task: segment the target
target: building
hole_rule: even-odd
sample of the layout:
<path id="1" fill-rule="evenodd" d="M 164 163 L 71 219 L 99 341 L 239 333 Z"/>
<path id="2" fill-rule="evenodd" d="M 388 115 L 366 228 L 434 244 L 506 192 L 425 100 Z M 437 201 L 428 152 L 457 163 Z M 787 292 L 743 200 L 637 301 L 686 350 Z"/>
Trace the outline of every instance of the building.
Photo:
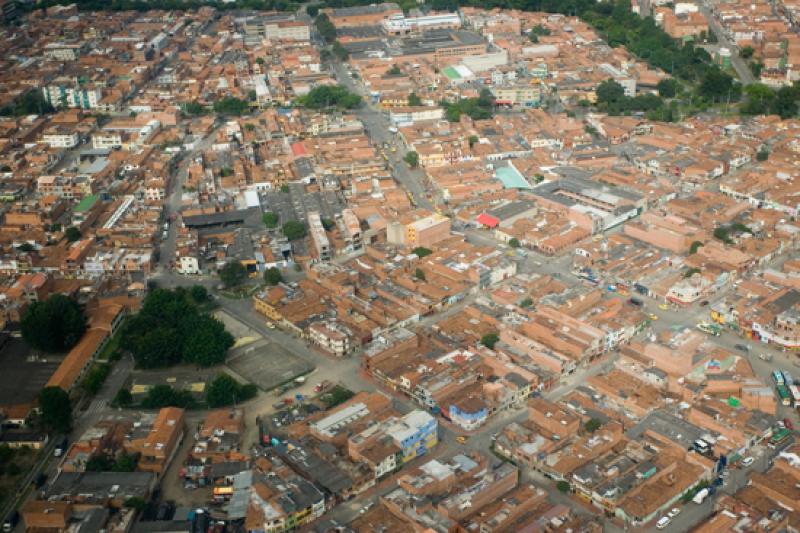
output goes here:
<path id="1" fill-rule="evenodd" d="M 151 428 L 138 428 L 125 444 L 126 451 L 130 454 L 138 453 L 140 457 L 137 469 L 147 472 L 151 472 L 159 475 L 163 474 L 177 451 L 184 436 L 184 409 L 169 407 L 160 410 Z"/>
<path id="2" fill-rule="evenodd" d="M 351 340 L 351 333 L 343 326 L 333 321 L 328 321 L 311 324 L 308 329 L 308 337 L 310 341 L 327 352 L 338 357 L 342 357 L 351 351 L 352 347 Z"/>
<path id="3" fill-rule="evenodd" d="M 80 142 L 80 137 L 77 131 L 72 130 L 68 128 L 53 126 L 44 131 L 41 138 L 41 142 L 48 145 L 53 148 L 61 148 L 68 149 L 76 147 Z"/>
<path id="4" fill-rule="evenodd" d="M 310 26 L 303 22 L 295 20 L 294 16 L 280 15 L 272 15 L 249 17 L 244 21 L 243 28 L 246 37 L 253 38 L 257 37 L 262 39 L 275 40 L 306 41 L 310 41 Z"/>
<path id="5" fill-rule="evenodd" d="M 348 249 L 352 251 L 360 251 L 363 247 L 363 237 L 361 227 L 359 220 L 353 211 L 349 208 L 343 210 L 341 214 L 341 219 L 343 230 L 343 235 Z"/>
<path id="6" fill-rule="evenodd" d="M 78 44 L 54 43 L 48 43 L 44 49 L 44 55 L 47 59 L 55 61 L 75 61 L 80 57 L 83 46 Z"/>
<path id="7" fill-rule="evenodd" d="M 332 255 L 330 242 L 327 236 L 325 228 L 318 212 L 309 212 L 308 216 L 309 232 L 316 251 L 318 259 L 321 261 L 327 261 L 331 259 Z"/>
<path id="8" fill-rule="evenodd" d="M 451 222 L 450 218 L 439 214 L 432 214 L 416 219 L 402 219 L 387 223 L 387 241 L 391 244 L 412 248 L 419 247 L 428 247 L 450 236 Z"/>
<path id="9" fill-rule="evenodd" d="M 54 107 L 65 107 L 72 108 L 93 109 L 97 108 L 102 99 L 102 91 L 98 88 L 88 86 L 68 85 L 64 83 L 52 83 L 42 87 L 42 92 L 44 99 Z"/>

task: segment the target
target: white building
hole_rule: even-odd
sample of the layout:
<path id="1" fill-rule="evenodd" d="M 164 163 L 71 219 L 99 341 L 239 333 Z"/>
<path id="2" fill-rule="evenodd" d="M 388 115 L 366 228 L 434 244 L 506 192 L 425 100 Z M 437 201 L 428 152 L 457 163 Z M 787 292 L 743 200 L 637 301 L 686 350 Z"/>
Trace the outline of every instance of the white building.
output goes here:
<path id="1" fill-rule="evenodd" d="M 63 148 L 67 149 L 76 147 L 80 143 L 80 138 L 77 132 L 57 129 L 52 129 L 44 132 L 41 138 L 41 142 L 48 145 L 53 148 Z"/>

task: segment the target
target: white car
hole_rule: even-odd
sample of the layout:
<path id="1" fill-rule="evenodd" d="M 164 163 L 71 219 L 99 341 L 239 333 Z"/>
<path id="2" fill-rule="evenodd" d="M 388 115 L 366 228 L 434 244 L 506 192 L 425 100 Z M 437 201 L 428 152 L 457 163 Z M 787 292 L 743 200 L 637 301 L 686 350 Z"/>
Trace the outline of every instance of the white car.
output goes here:
<path id="1" fill-rule="evenodd" d="M 670 524 L 671 520 L 669 517 L 665 516 L 658 520 L 656 524 L 656 528 L 660 530 L 665 528 Z"/>
<path id="2" fill-rule="evenodd" d="M 754 462 L 754 458 L 752 457 L 745 457 L 742 462 L 742 464 L 744 467 L 748 467 L 752 465 Z"/>
<path id="3" fill-rule="evenodd" d="M 678 508 L 672 508 L 667 514 L 667 515 L 670 519 L 674 518 L 680 514 L 681 512 L 682 511 Z"/>

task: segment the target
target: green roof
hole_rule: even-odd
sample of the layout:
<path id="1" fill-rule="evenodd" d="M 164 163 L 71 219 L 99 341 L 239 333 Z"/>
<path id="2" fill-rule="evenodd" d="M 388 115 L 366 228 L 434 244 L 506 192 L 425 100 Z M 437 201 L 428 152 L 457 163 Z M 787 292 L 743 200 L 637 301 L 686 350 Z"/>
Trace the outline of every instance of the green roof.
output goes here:
<path id="1" fill-rule="evenodd" d="M 83 198 L 75 207 L 73 211 L 77 213 L 81 213 L 87 211 L 95 204 L 98 199 L 98 195 L 90 195 Z"/>

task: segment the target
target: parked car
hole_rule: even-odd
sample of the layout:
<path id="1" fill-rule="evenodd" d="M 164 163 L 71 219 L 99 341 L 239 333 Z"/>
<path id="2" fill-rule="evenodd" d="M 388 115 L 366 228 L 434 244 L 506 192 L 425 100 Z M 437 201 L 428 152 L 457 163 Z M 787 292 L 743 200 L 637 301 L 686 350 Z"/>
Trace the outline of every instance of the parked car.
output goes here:
<path id="1" fill-rule="evenodd" d="M 794 430 L 794 427 L 792 422 L 788 417 L 783 419 L 784 426 L 785 428 L 790 430 Z"/>
<path id="2" fill-rule="evenodd" d="M 773 357 L 771 354 L 764 353 L 760 353 L 762 354 L 759 354 L 759 359 L 760 359 L 767 362 L 771 361 Z"/>
<path id="3" fill-rule="evenodd" d="M 701 308 L 709 305 L 709 301 L 705 300 L 700 303 Z"/>
<path id="4" fill-rule="evenodd" d="M 741 344 L 736 344 L 734 347 L 738 350 L 744 352 L 749 352 L 749 348 L 747 345 Z"/>
<path id="5" fill-rule="evenodd" d="M 656 528 L 660 530 L 664 529 L 671 523 L 671 519 L 669 517 L 665 516 L 658 520 L 656 524 Z"/>
<path id="6" fill-rule="evenodd" d="M 742 464 L 744 467 L 748 467 L 751 466 L 754 462 L 755 461 L 753 457 L 746 457 L 742 460 Z"/>
<path id="7" fill-rule="evenodd" d="M 3 532 L 11 532 L 16 526 L 19 521 L 20 516 L 18 511 L 14 510 L 3 523 Z"/>
<path id="8" fill-rule="evenodd" d="M 633 297 L 631 297 L 628 301 L 629 304 L 639 307 L 643 306 L 643 301 L 637 298 Z"/>
<path id="9" fill-rule="evenodd" d="M 681 511 L 680 508 L 676 508 L 678 507 L 671 509 L 667 514 L 667 515 L 669 518 L 673 518 L 679 515 Z"/>

